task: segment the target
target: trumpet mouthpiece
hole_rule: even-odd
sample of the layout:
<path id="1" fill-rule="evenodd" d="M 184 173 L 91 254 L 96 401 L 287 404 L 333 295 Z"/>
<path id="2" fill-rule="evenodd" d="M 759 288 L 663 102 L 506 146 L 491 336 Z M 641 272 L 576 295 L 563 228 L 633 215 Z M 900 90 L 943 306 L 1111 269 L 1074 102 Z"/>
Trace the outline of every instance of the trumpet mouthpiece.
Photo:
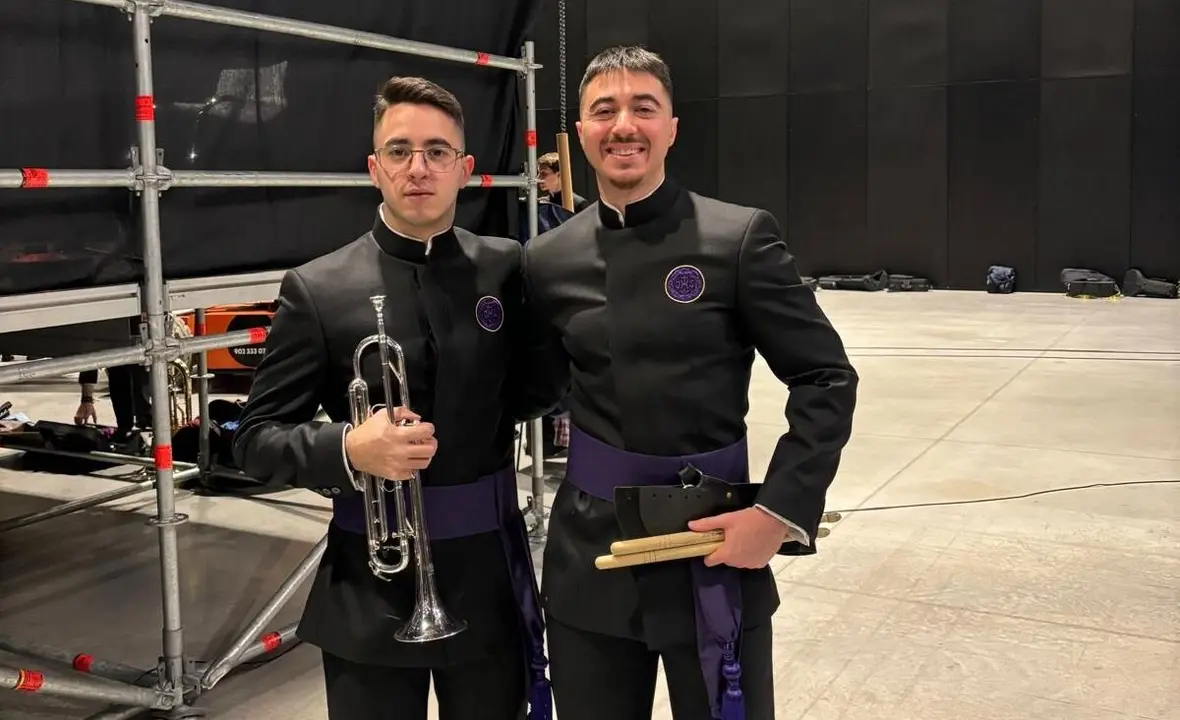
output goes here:
<path id="1" fill-rule="evenodd" d="M 383 307 L 385 296 L 383 295 L 376 295 L 370 297 L 370 301 L 375 308 L 379 310 Z"/>

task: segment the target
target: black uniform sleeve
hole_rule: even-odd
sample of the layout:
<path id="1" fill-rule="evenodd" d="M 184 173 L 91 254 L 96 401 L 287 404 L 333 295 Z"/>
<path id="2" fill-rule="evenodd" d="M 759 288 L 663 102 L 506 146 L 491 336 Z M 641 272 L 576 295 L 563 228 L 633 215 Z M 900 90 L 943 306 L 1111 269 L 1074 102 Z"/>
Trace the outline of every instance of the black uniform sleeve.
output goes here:
<path id="1" fill-rule="evenodd" d="M 519 277 L 519 292 L 514 293 L 517 305 L 516 320 L 513 324 L 513 331 L 505 397 L 506 409 L 517 422 L 529 420 L 545 415 L 554 409 L 567 393 L 570 381 L 569 362 L 560 337 L 533 299 L 532 287 L 528 274 L 528 256 L 522 247 L 521 270 Z"/>
<path id="2" fill-rule="evenodd" d="M 827 491 L 837 471 L 843 449 L 850 438 L 859 377 L 848 359 L 842 340 L 818 304 L 814 292 L 802 282 L 794 259 L 782 237 L 777 223 L 770 213 L 758 210 L 750 221 L 740 251 L 738 277 L 738 305 L 744 328 L 776 377 L 790 389 L 785 412 L 790 430 L 780 438 L 773 453 L 758 503 L 806 531 L 814 543 L 822 516 Z"/>
<path id="3" fill-rule="evenodd" d="M 90 370 L 79 372 L 79 384 L 85 385 L 86 384 L 97 384 L 98 380 L 98 370 Z"/>
<path id="4" fill-rule="evenodd" d="M 288 271 L 281 284 L 277 307 L 266 342 L 266 351 L 257 369 L 233 444 L 234 460 L 247 475 L 268 485 L 308 488 L 327 496 L 355 495 L 344 453 L 344 434 L 349 425 L 313 420 L 320 406 L 321 389 L 327 370 L 326 344 L 320 320 L 303 280 L 296 271 Z"/>

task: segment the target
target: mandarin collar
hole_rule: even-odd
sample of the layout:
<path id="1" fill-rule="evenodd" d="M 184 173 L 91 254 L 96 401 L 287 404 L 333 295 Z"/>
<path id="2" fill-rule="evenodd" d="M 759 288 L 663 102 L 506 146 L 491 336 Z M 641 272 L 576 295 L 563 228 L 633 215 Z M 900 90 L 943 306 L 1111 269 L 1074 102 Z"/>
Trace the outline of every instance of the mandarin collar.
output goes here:
<path id="1" fill-rule="evenodd" d="M 424 264 L 429 256 L 441 256 L 458 246 L 453 226 L 431 236 L 424 241 L 412 238 L 393 230 L 385 220 L 383 206 L 378 208 L 372 231 L 372 235 L 382 251 L 404 261 L 417 264 Z"/>
<path id="2" fill-rule="evenodd" d="M 627 204 L 623 213 L 599 198 L 599 216 L 603 225 L 610 229 L 630 228 L 645 224 L 671 211 L 680 192 L 679 186 L 670 178 L 665 178 L 657 188 L 647 196 Z"/>

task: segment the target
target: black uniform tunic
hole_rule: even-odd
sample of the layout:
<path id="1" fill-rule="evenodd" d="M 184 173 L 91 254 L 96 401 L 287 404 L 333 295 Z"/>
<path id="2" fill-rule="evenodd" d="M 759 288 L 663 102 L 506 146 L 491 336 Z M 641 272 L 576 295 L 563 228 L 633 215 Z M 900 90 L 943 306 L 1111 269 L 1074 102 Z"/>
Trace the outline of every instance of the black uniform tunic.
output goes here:
<path id="1" fill-rule="evenodd" d="M 378 218 L 371 231 L 349 245 L 287 273 L 282 283 L 278 308 L 235 441 L 235 458 L 246 474 L 273 485 L 308 488 L 334 500 L 336 514 L 297 634 L 304 640 L 350 662 L 392 666 L 445 667 L 480 659 L 521 643 L 520 618 L 500 537 L 496 532 L 432 542 L 435 573 L 443 606 L 469 625 L 465 633 L 434 643 L 402 644 L 393 635 L 413 611 L 415 583 L 413 565 L 387 583 L 372 576 L 364 534 L 339 527 L 344 509 L 355 518 L 362 498 L 352 486 L 343 451 L 344 434 L 350 418 L 347 384 L 353 379 L 353 348 L 377 328 L 370 296 L 384 294 L 387 334 L 404 348 L 411 408 L 434 426 L 439 449 L 421 478 L 424 487 L 464 484 L 513 465 L 514 414 L 528 409 L 504 405 L 521 394 L 512 392 L 510 350 L 520 329 L 521 290 L 520 281 L 521 245 L 508 239 L 480 237 L 456 228 L 432 238 L 430 246 L 395 234 Z M 362 364 L 372 404 L 385 404 L 375 346 Z M 312 420 L 321 405 L 330 422 Z"/>
<path id="2" fill-rule="evenodd" d="M 791 428 L 779 441 L 757 502 L 815 537 L 828 488 L 851 430 L 857 378 L 838 336 L 800 276 L 771 214 L 695 195 L 667 180 L 651 197 L 627 206 L 623 218 L 603 202 L 530 243 L 526 250 L 526 294 L 551 331 L 556 373 L 568 366 L 570 390 L 567 400 L 572 426 L 622 451 L 674 457 L 707 452 L 731 445 L 745 436 L 751 368 L 756 349 L 790 390 L 785 412 Z M 626 571 L 598 571 L 592 563 L 620 535 L 611 504 L 564 483 L 554 499 L 544 562 L 542 596 L 551 617 L 570 627 L 644 641 L 654 649 L 694 643 L 694 605 L 688 563 L 664 563 Z M 742 572 L 743 619 L 748 626 L 764 623 L 778 607 L 778 595 L 769 569 Z"/>

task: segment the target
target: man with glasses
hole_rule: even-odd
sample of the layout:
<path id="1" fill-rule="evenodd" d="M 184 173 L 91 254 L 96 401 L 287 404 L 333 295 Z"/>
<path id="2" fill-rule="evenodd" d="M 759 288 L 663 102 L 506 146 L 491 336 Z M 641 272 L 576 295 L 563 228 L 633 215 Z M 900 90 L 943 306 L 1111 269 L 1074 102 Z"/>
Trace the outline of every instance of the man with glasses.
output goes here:
<path id="1" fill-rule="evenodd" d="M 430 686 L 434 683 L 441 720 L 519 720 L 529 703 L 543 713 L 548 700 L 541 618 L 524 525 L 517 496 L 513 449 L 515 417 L 532 417 L 548 409 L 520 406 L 525 394 L 513 391 L 530 374 L 526 363 L 514 361 L 517 334 L 523 329 L 520 272 L 523 249 L 512 239 L 480 237 L 454 226 L 457 196 L 473 173 L 474 159 L 465 153 L 463 113 L 454 95 L 422 78 L 392 78 L 378 95 L 369 173 L 382 198 L 372 229 L 351 244 L 285 274 L 264 355 L 235 438 L 235 458 L 246 474 L 277 486 L 307 487 L 333 501 L 327 544 L 298 629 L 299 638 L 322 649 L 329 717 L 333 720 L 426 720 Z M 356 472 L 400 482 L 420 472 L 425 519 L 442 606 L 467 627 L 456 635 L 421 644 L 399 643 L 394 637 L 416 606 L 415 558 L 403 572 L 379 579 L 370 568 L 363 497 L 353 485 Z M 383 295 L 386 333 L 403 348 L 411 408 L 396 407 L 393 419 L 382 409 L 352 428 L 348 390 L 356 345 L 377 330 L 371 296 Z M 362 373 L 373 403 L 384 404 L 377 351 L 366 354 Z M 385 495 L 390 527 L 396 528 L 395 506 Z M 321 405 L 330 420 L 313 419 Z"/>

